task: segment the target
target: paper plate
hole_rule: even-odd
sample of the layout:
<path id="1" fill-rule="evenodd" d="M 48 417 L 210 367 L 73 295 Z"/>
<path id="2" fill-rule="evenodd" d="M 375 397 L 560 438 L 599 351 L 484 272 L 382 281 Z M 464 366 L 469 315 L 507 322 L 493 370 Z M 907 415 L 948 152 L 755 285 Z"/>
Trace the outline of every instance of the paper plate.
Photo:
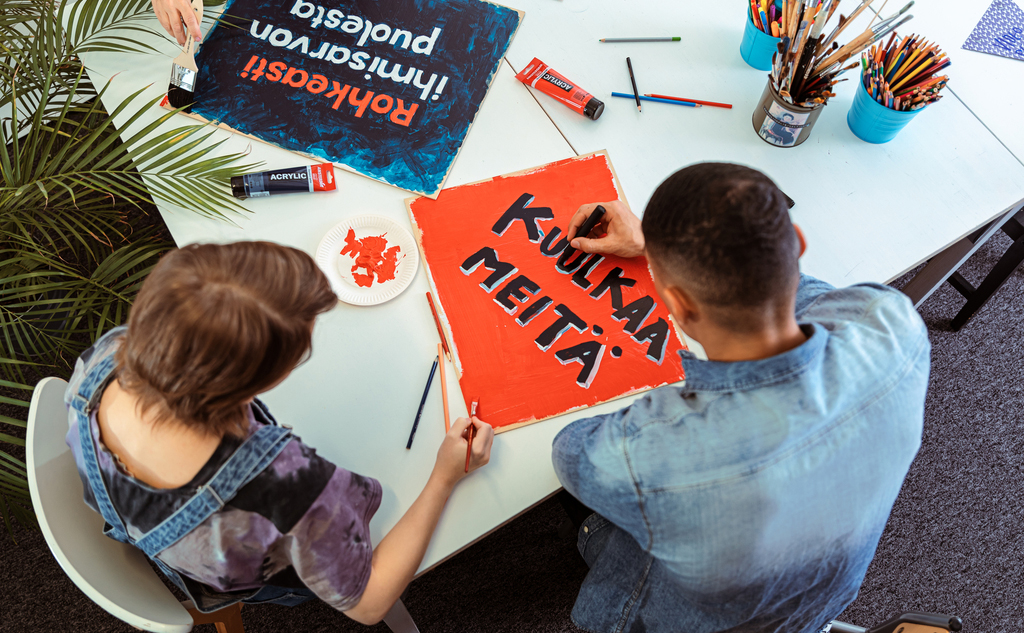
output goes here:
<path id="1" fill-rule="evenodd" d="M 339 299 L 346 303 L 365 306 L 383 303 L 397 296 L 410 285 L 418 269 L 419 259 L 418 247 L 413 237 L 404 227 L 387 217 L 372 215 L 359 215 L 351 218 L 335 226 L 322 239 L 316 252 L 316 262 L 328 278 Z M 361 262 L 356 261 L 357 256 L 365 256 Z M 390 263 L 396 264 L 391 273 Z"/>

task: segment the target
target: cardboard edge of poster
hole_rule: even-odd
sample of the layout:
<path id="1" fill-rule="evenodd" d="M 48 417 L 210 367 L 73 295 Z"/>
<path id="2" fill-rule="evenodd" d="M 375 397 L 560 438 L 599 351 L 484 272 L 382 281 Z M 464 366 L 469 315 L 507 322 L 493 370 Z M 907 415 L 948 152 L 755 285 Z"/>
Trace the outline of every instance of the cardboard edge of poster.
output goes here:
<path id="1" fill-rule="evenodd" d="M 669 385 L 680 384 L 684 381 L 680 381 L 675 383 L 665 382 L 657 385 L 641 387 L 631 391 L 588 405 L 584 405 L 553 415 L 538 419 L 537 418 L 499 427 L 494 428 L 495 436 L 511 430 L 560 417 L 578 411 L 600 405 L 609 403 L 629 397 L 648 392 Z M 485 416 L 482 420 L 486 421 Z"/>
<path id="2" fill-rule="evenodd" d="M 426 197 L 435 200 L 443 187 L 444 179 L 435 191 L 430 193 L 407 189 L 381 179 L 376 178 L 360 172 L 347 165 L 328 160 L 318 156 L 293 149 L 289 149 L 253 135 L 239 131 L 220 121 L 211 120 L 197 114 L 182 111 L 177 113 L 202 124 L 215 128 L 221 129 L 244 138 L 288 152 L 314 161 L 323 164 L 329 163 L 341 170 L 378 183 L 415 194 L 419 197 Z M 164 104 L 165 98 L 157 107 L 174 112 L 175 108 Z"/>

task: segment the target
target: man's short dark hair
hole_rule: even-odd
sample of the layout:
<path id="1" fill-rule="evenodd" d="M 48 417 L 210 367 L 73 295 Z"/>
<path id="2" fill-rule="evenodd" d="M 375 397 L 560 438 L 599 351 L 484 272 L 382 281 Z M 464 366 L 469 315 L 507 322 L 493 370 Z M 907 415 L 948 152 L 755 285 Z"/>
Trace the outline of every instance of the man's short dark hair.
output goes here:
<path id="1" fill-rule="evenodd" d="M 662 272 L 677 279 L 694 293 L 697 300 L 714 307 L 762 310 L 783 301 L 790 302 L 798 282 L 799 241 L 789 216 L 786 197 L 773 181 L 759 171 L 739 165 L 723 163 L 699 163 L 677 171 L 657 188 L 645 210 L 642 226 L 648 253 Z"/>

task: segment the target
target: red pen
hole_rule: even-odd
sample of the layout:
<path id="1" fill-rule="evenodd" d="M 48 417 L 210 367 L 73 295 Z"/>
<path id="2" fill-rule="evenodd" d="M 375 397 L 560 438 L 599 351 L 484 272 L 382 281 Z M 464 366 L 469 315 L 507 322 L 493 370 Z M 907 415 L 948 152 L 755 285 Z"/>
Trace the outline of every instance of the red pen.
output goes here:
<path id="1" fill-rule="evenodd" d="M 475 417 L 478 405 L 478 401 L 474 400 L 471 405 L 470 417 L 471 419 L 471 424 L 468 430 L 468 439 L 465 472 L 468 473 L 471 457 L 472 442 L 475 435 L 475 427 L 472 423 L 472 418 Z"/>

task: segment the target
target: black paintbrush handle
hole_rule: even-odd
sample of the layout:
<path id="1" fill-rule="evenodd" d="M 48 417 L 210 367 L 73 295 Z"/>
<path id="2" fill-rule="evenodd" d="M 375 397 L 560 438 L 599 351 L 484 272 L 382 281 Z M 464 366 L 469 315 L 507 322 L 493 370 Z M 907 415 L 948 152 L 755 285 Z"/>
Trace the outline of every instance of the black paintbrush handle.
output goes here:
<path id="1" fill-rule="evenodd" d="M 601 220 L 606 212 L 604 206 L 598 205 L 581 226 L 574 237 L 588 237 Z M 575 254 L 576 250 L 568 243 L 558 260 L 558 264 L 562 265 Z"/>

